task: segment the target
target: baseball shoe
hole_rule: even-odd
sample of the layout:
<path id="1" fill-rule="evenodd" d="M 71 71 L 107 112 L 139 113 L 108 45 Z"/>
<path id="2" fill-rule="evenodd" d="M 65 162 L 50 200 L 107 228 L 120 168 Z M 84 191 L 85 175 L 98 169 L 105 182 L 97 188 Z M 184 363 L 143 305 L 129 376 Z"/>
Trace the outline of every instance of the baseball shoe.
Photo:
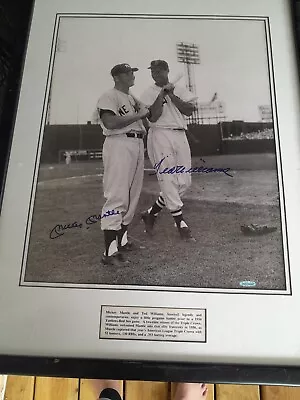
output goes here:
<path id="1" fill-rule="evenodd" d="M 147 233 L 151 235 L 153 234 L 153 230 L 156 220 L 157 217 L 152 214 L 149 214 L 148 211 L 146 211 L 141 214 L 141 218 L 143 221 L 145 225 L 145 229 L 146 233 Z"/>
<path id="2" fill-rule="evenodd" d="M 137 250 L 139 248 L 132 242 L 128 242 L 123 246 L 119 246 L 119 251 L 122 252 L 129 252 Z"/>
<path id="3" fill-rule="evenodd" d="M 192 234 L 189 228 L 187 227 L 178 227 L 178 229 L 181 239 L 186 240 L 194 241 L 195 243 L 196 239 L 192 236 Z"/>
<path id="4" fill-rule="evenodd" d="M 108 256 L 104 255 L 102 258 L 102 263 L 106 266 L 114 266 L 116 267 L 125 266 L 130 263 L 129 262 L 129 261 L 125 259 L 124 255 L 119 252 L 117 252 L 110 256 Z"/>

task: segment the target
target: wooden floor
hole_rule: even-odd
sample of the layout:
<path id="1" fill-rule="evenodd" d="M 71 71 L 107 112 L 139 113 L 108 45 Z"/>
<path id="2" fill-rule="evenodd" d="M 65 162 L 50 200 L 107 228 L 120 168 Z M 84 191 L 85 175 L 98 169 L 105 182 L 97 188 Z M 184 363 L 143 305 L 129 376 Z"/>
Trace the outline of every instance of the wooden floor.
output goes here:
<path id="1" fill-rule="evenodd" d="M 4 398 L 6 400 L 97 400 L 91 380 L 34 377 L 8 376 Z M 244 385 L 208 385 L 209 389 L 208 400 L 300 400 L 300 387 L 287 387 Z M 174 391 L 174 384 L 163 382 L 146 382 L 122 381 L 123 397 L 127 400 L 170 400 Z"/>

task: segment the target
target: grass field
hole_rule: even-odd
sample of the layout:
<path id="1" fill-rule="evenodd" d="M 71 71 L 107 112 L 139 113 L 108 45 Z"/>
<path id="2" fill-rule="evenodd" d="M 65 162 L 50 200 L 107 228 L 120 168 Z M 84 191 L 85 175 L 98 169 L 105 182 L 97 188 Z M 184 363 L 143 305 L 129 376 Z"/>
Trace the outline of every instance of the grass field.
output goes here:
<path id="1" fill-rule="evenodd" d="M 276 169 L 274 157 L 269 154 L 261 155 L 205 157 L 206 162 L 211 166 L 232 167 L 234 178 L 218 174 L 194 174 L 192 187 L 185 197 L 184 213 L 196 239 L 196 243 L 187 243 L 180 240 L 169 213 L 165 209 L 160 215 L 154 236 L 151 240 L 144 232 L 138 213 L 150 206 L 156 198 L 158 191 L 158 185 L 155 176 L 149 176 L 149 172 L 145 171 L 144 185 L 137 212 L 129 233 L 130 237 L 141 248 L 130 256 L 130 266 L 116 269 L 104 267 L 100 261 L 103 250 L 103 237 L 99 223 L 88 228 L 84 222 L 89 215 L 100 213 L 103 203 L 102 180 L 102 168 L 100 163 L 42 166 L 39 175 L 39 183 L 37 188 L 25 278 L 25 282 L 36 282 L 86 284 L 157 285 L 172 287 L 184 286 L 198 288 L 241 289 L 240 281 L 252 281 L 256 283 L 256 289 L 285 289 L 285 282 Z M 257 237 L 246 237 L 241 233 L 240 225 L 246 223 L 271 224 L 279 228 L 273 234 Z M 83 227 L 72 229 L 59 238 L 51 240 L 48 234 L 57 223 L 65 224 L 75 222 L 83 222 Z M 199 160 L 195 159 L 192 164 L 200 165 Z"/>

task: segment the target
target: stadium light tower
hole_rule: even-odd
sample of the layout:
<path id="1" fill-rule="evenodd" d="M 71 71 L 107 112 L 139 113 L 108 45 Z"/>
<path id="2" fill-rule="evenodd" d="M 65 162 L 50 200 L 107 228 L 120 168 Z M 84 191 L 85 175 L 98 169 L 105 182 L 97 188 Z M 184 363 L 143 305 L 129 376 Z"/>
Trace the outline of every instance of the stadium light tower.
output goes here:
<path id="1" fill-rule="evenodd" d="M 186 69 L 187 85 L 188 89 L 196 95 L 196 87 L 194 74 L 194 70 L 193 66 L 200 63 L 199 50 L 198 45 L 191 43 L 178 42 L 177 45 L 177 59 L 179 63 L 183 63 Z M 198 107 L 193 116 L 189 120 L 195 123 L 199 122 Z"/>

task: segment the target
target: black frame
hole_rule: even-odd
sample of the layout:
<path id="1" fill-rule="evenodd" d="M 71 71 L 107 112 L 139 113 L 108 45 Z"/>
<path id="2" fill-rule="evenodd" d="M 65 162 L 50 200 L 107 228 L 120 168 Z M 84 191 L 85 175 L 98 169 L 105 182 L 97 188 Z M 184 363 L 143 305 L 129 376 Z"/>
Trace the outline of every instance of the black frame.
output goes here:
<path id="1" fill-rule="evenodd" d="M 0 356 L 0 374 L 26 375 L 94 379 L 138 380 L 147 381 L 190 382 L 201 382 L 227 384 L 246 384 L 300 386 L 300 367 L 282 366 L 227 364 L 166 362 L 160 361 L 113 360 L 107 359 L 86 359 L 8 356 Z"/>
<path id="2" fill-rule="evenodd" d="M 6 62 L 8 68 L 0 86 L 0 186 L 0 216 L 6 177 L 6 175 L 12 140 L 20 89 L 26 49 L 33 10 L 34 0 L 4 0 L 0 6 L 0 63 L 1 71 L 3 71 L 3 63 Z"/>
<path id="3" fill-rule="evenodd" d="M 300 386 L 300 366 L 289 366 L 253 365 L 239 364 L 170 362 L 164 361 L 88 359 L 74 358 L 34 357 L 5 355 L 0 355 L 0 374 L 47 376 L 99 379 L 99 378 L 129 380 L 193 382 L 221 383 L 275 385 Z M 9 158 L 22 75 L 24 59 L 33 9 L 34 0 L 6 0 L 4 4 L 0 6 L 0 18 L 2 12 L 7 17 L 7 21 L 11 21 L 8 36 L 4 24 L 0 24 L 0 40 L 7 45 L 9 52 L 9 69 L 4 86 L 0 87 L 0 97 L 3 101 L 3 106 L 0 111 L 0 212 L 6 176 L 6 171 Z M 300 0 L 290 0 L 297 59 L 299 66 L 300 42 Z"/>

